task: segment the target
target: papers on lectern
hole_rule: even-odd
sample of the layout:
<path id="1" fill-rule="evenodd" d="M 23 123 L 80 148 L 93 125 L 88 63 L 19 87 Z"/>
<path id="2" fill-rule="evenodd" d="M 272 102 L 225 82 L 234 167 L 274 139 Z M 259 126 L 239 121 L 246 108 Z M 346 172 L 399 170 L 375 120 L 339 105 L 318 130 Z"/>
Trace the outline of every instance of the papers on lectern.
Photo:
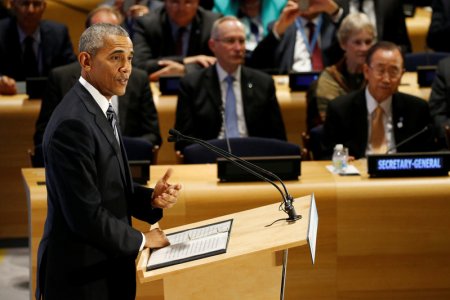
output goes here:
<path id="1" fill-rule="evenodd" d="M 171 245 L 151 252 L 147 265 L 147 271 L 177 264 L 219 254 L 226 253 L 228 243 L 232 225 L 233 219 L 211 224 L 166 235 L 171 244 Z"/>

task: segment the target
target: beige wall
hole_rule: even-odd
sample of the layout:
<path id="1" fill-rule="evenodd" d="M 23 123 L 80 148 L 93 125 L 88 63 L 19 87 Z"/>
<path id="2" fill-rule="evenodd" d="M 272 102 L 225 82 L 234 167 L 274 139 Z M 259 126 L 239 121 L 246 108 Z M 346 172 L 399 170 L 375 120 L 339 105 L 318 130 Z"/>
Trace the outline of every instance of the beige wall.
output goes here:
<path id="1" fill-rule="evenodd" d="M 55 21 L 65 24 L 69 29 L 69 33 L 71 38 L 75 53 L 77 53 L 78 44 L 79 38 L 81 34 L 84 30 L 84 25 L 87 13 L 81 12 L 69 6 L 74 6 L 82 9 L 88 12 L 94 8 L 99 4 L 103 2 L 102 0 L 59 0 L 57 1 L 47 0 L 47 8 L 42 18 Z M 65 6 L 60 2 L 67 3 L 69 7 Z"/>

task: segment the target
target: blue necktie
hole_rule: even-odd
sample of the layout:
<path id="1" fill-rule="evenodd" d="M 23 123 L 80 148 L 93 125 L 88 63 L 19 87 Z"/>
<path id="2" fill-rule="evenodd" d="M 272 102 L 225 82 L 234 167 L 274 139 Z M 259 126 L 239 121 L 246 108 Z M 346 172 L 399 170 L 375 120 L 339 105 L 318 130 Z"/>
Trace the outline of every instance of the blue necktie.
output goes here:
<path id="1" fill-rule="evenodd" d="M 226 136 L 229 138 L 236 137 L 240 137 L 238 127 L 236 107 L 236 98 L 233 89 L 233 81 L 235 80 L 230 74 L 225 79 L 228 85 L 226 94 L 225 113 Z"/>
<path id="2" fill-rule="evenodd" d="M 109 103 L 109 106 L 106 112 L 107 118 L 107 119 L 112 127 L 117 141 L 119 144 L 120 146 L 120 141 L 118 132 L 117 121 L 117 117 L 115 113 L 111 103 Z"/>

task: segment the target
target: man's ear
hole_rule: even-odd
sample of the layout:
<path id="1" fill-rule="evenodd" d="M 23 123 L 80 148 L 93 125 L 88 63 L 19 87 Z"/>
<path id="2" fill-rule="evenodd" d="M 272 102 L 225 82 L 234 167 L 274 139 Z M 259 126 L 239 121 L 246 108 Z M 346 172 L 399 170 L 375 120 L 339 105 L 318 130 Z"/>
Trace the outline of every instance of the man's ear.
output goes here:
<path id="1" fill-rule="evenodd" d="M 210 51 L 211 49 L 211 52 L 215 53 L 215 40 L 211 38 L 208 40 L 208 44 Z"/>
<path id="2" fill-rule="evenodd" d="M 368 63 L 364 63 L 363 68 L 363 73 L 366 80 L 368 80 L 369 76 L 369 65 L 366 64 Z"/>
<path id="3" fill-rule="evenodd" d="M 90 54 L 86 52 L 81 52 L 78 56 L 78 60 L 83 70 L 89 72 L 92 66 L 92 58 Z"/>

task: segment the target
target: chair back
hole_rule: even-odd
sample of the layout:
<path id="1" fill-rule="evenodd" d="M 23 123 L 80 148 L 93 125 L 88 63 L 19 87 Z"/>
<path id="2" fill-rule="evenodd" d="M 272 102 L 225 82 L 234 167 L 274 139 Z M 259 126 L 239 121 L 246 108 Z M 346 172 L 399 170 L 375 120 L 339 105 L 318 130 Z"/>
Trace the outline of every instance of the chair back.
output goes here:
<path id="1" fill-rule="evenodd" d="M 141 138 L 129 137 L 122 137 L 123 145 L 126 151 L 129 165 L 133 180 L 134 181 L 141 184 L 146 184 L 150 177 L 150 167 L 157 152 L 153 146 L 153 144 L 146 140 Z"/>
<path id="2" fill-rule="evenodd" d="M 312 159 L 315 160 L 325 160 L 329 159 L 326 155 L 325 151 L 324 140 L 325 139 L 324 134 L 324 125 L 318 125 L 310 130 L 309 137 L 309 142 L 310 152 L 312 152 Z"/>
<path id="3" fill-rule="evenodd" d="M 417 67 L 420 66 L 436 66 L 439 62 L 442 59 L 450 55 L 450 53 L 444 52 L 419 52 L 417 53 L 409 53 L 405 54 L 405 70 L 409 72 L 413 72 L 417 71 Z"/>
<path id="4" fill-rule="evenodd" d="M 228 139 L 230 145 L 231 153 L 237 156 L 242 157 L 273 156 L 284 156 L 301 155 L 301 150 L 299 145 L 280 140 L 267 138 L 253 137 L 247 137 L 245 138 L 232 138 Z M 203 147 L 197 144 L 191 144 L 193 145 L 186 146 L 183 151 L 183 163 L 190 164 L 215 163 L 217 159 L 218 155 Z M 207 142 L 226 151 L 229 151 L 226 139 L 214 139 Z"/>
<path id="5" fill-rule="evenodd" d="M 134 137 L 128 137 L 122 136 L 123 145 L 126 151 L 129 162 L 130 161 L 148 160 L 153 162 L 153 153 L 154 149 L 153 144 L 146 140 L 142 138 Z"/>
<path id="6" fill-rule="evenodd" d="M 33 150 L 29 149 L 28 151 L 29 159 L 30 157 L 31 166 L 34 168 L 43 168 L 44 166 L 44 160 L 42 146 L 41 144 L 37 145 L 36 145 Z"/>

